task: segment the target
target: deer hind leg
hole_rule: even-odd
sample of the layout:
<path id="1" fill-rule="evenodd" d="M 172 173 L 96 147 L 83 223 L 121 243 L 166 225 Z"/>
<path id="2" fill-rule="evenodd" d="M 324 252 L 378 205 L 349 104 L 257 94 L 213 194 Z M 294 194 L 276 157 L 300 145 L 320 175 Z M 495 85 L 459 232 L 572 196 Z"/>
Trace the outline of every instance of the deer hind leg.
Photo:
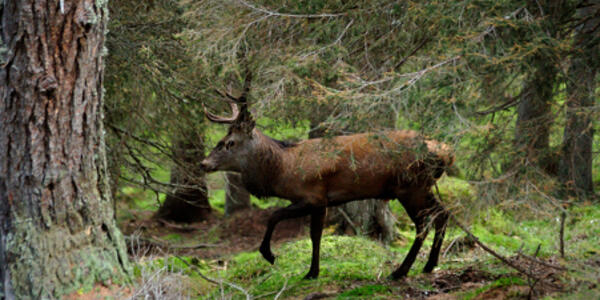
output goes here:
<path id="1" fill-rule="evenodd" d="M 267 228 L 262 242 L 260 246 L 259 251 L 266 260 L 272 264 L 274 264 L 275 258 L 271 250 L 270 244 L 272 235 L 276 225 L 281 221 L 287 219 L 296 218 L 308 215 L 312 211 L 313 207 L 302 200 L 301 202 L 294 203 L 284 208 L 279 209 L 274 212 L 269 219 L 267 224 Z"/>
<path id="2" fill-rule="evenodd" d="M 425 220 L 419 213 L 405 205 L 405 207 L 410 217 L 415 224 L 416 228 L 416 234 L 415 239 L 409 251 L 401 265 L 390 275 L 391 279 L 396 280 L 405 277 L 408 273 L 415 260 L 422 245 L 428 233 L 428 229 Z"/>
<path id="3" fill-rule="evenodd" d="M 310 234 L 312 245 L 312 257 L 310 269 L 308 273 L 304 278 L 309 279 L 317 278 L 319 273 L 319 267 L 320 245 L 324 221 L 326 213 L 326 207 L 317 208 L 312 212 L 311 217 L 311 221 Z"/>
<path id="4" fill-rule="evenodd" d="M 434 218 L 435 234 L 433 243 L 428 260 L 423 270 L 424 273 L 430 273 L 437 266 L 440 252 L 444 238 L 448 218 L 448 214 L 443 208 L 436 204 L 436 209 L 434 214 Z"/>

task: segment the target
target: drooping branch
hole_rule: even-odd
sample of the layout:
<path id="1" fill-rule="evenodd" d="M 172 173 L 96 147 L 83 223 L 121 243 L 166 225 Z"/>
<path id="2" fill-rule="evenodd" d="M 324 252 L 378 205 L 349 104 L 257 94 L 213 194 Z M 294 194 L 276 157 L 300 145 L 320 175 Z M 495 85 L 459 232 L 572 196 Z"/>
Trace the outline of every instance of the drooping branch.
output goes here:
<path id="1" fill-rule="evenodd" d="M 294 18 L 331 18 L 345 16 L 348 14 L 346 13 L 336 13 L 330 14 L 332 13 L 312 14 L 301 14 L 281 13 L 269 10 L 265 8 L 255 5 L 243 0 L 236 0 L 241 4 L 255 11 L 265 14 L 269 16 L 285 17 Z"/>

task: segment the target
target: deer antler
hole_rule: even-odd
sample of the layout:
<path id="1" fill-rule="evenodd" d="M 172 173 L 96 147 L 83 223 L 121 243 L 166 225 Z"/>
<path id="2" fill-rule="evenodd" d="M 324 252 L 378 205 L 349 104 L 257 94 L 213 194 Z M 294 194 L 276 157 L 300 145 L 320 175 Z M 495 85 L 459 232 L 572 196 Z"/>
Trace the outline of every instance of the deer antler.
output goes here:
<path id="1" fill-rule="evenodd" d="M 249 93 L 252 79 L 252 73 L 246 63 L 245 77 L 243 89 L 241 94 L 239 97 L 235 97 L 226 92 L 224 93 L 217 89 L 213 90 L 221 96 L 223 100 L 228 102 L 232 111 L 232 117 L 223 117 L 210 113 L 207 108 L 203 105 L 206 116 L 211 122 L 228 124 L 237 123 L 250 123 L 249 129 L 253 127 L 254 123 L 248 111 L 247 97 Z"/>
<path id="2" fill-rule="evenodd" d="M 230 107 L 232 111 L 232 116 L 230 117 L 224 117 L 218 116 L 209 112 L 207 108 L 203 105 L 206 117 L 211 121 L 217 123 L 231 124 L 238 120 L 240 116 L 240 111 L 239 106 L 235 103 L 231 101 L 228 101 L 230 105 Z"/>

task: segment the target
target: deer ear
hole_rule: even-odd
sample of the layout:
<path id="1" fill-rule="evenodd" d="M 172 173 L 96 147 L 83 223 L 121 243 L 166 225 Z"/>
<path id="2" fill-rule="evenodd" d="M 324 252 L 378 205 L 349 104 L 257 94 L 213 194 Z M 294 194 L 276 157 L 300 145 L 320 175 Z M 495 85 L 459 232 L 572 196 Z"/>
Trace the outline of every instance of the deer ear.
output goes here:
<path id="1" fill-rule="evenodd" d="M 250 135 L 255 126 L 255 122 L 253 117 L 248 108 L 247 104 L 243 104 L 241 108 L 241 112 L 240 117 L 238 120 L 239 124 L 239 128 L 245 133 Z"/>
<path id="2" fill-rule="evenodd" d="M 252 132 L 255 126 L 255 122 L 254 120 L 250 120 L 241 124 L 240 125 L 240 129 L 245 133 L 249 135 L 251 135 Z"/>

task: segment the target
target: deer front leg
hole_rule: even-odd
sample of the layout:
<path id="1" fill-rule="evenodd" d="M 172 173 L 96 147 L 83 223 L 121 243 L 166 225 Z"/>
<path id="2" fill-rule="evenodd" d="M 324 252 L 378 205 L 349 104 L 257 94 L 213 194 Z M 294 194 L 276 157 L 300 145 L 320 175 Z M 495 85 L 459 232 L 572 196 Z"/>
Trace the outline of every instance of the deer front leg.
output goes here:
<path id="1" fill-rule="evenodd" d="M 447 225 L 448 215 L 443 209 L 438 213 L 434 221 L 435 229 L 435 234 L 433 243 L 428 260 L 423 270 L 424 273 L 430 273 L 437 265 L 442 244 L 444 239 L 446 226 Z"/>
<path id="2" fill-rule="evenodd" d="M 275 258 L 271 250 L 270 243 L 272 235 L 276 225 L 282 220 L 301 217 L 307 215 L 311 212 L 311 206 L 302 201 L 302 202 L 293 203 L 287 207 L 276 210 L 271 216 L 268 221 L 266 230 L 265 235 L 259 249 L 260 252 L 265 259 L 272 264 L 274 264 Z"/>
<path id="3" fill-rule="evenodd" d="M 309 279 L 317 278 L 319 273 L 320 244 L 322 233 L 325 215 L 326 215 L 326 207 L 320 208 L 315 208 L 311 214 L 311 222 L 310 233 L 312 245 L 312 257 L 310 269 L 308 273 L 304 278 Z"/>

